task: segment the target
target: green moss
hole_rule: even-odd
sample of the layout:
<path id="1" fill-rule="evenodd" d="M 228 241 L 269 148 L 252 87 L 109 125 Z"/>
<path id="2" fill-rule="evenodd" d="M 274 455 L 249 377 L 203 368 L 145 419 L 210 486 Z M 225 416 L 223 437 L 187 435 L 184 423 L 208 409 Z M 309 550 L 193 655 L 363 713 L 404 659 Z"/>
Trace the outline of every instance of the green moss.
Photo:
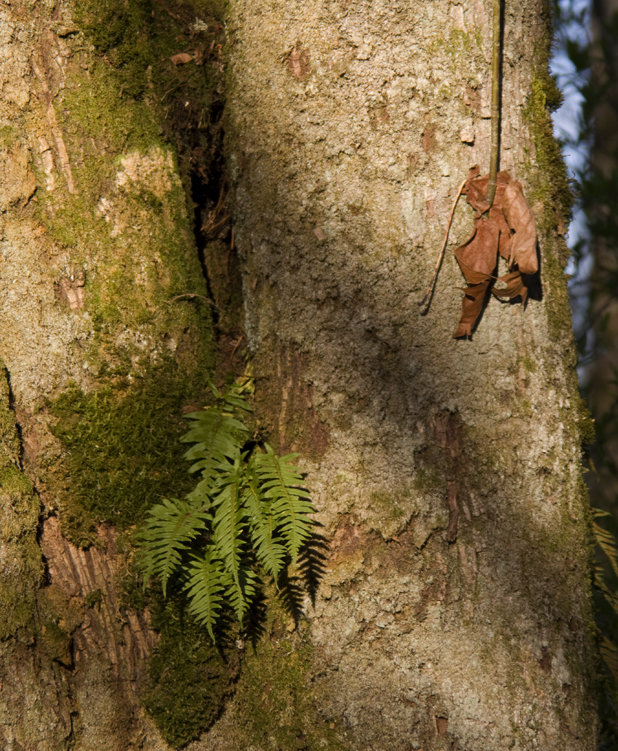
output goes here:
<path id="1" fill-rule="evenodd" d="M 21 447 L 13 411 L 10 405 L 10 391 L 6 371 L 0 360 L 0 442 L 2 449 L 0 456 L 0 545 L 3 555 L 3 562 L 0 571 L 0 641 L 20 633 L 27 641 L 34 628 L 35 594 L 43 572 L 41 554 L 36 539 L 40 503 L 27 476 L 22 472 L 20 459 Z"/>
<path id="2" fill-rule="evenodd" d="M 102 601 L 103 594 L 100 588 L 86 594 L 85 603 L 87 608 L 95 608 L 99 606 Z"/>
<path id="3" fill-rule="evenodd" d="M 410 494 L 407 488 L 402 488 L 399 495 L 387 490 L 375 490 L 371 492 L 370 499 L 370 506 L 376 517 L 384 522 L 386 526 L 386 530 L 390 533 L 393 522 L 397 522 L 407 517 L 407 510 L 402 506 L 402 502 L 410 496 Z"/>
<path id="4" fill-rule="evenodd" d="M 39 646 L 49 659 L 59 662 L 67 667 L 72 665 L 72 635 L 82 622 L 84 614 L 84 601 L 78 597 L 72 597 L 60 587 L 55 585 L 51 585 L 41 589 L 37 596 L 38 626 L 37 641 Z"/>
<path id="5" fill-rule="evenodd" d="M 0 359 L 0 440 L 2 447 L 2 452 L 0 455 L 0 468 L 4 468 L 16 466 L 19 461 L 21 449 L 19 438 L 15 422 L 15 416 L 10 406 L 10 395 L 6 369 Z"/>
<path id="6" fill-rule="evenodd" d="M 21 140 L 23 131 L 12 125 L 4 125 L 0 127 L 0 147 L 9 148 L 13 145 Z"/>
<path id="7" fill-rule="evenodd" d="M 552 36 L 549 14 L 546 19 L 548 26 L 542 43 L 537 46 L 534 53 L 534 67 L 531 88 L 523 113 L 534 144 L 534 158 L 527 163 L 528 181 L 531 187 L 529 201 L 535 210 L 543 259 L 541 271 L 546 299 L 550 332 L 553 339 L 564 344 L 564 358 L 574 365 L 575 355 L 572 345 L 570 306 L 563 272 L 570 254 L 563 236 L 571 214 L 573 196 L 560 146 L 553 134 L 551 111 L 560 104 L 561 96 L 554 79 L 549 72 L 550 43 Z"/>
<path id="8" fill-rule="evenodd" d="M 573 197 L 560 147 L 553 133 L 551 112 L 559 102 L 556 82 L 549 74 L 547 67 L 547 58 L 542 54 L 535 68 L 530 91 L 523 113 L 535 145 L 534 162 L 533 201 L 541 203 L 545 209 L 540 220 L 540 229 L 545 232 L 554 230 L 560 218 L 565 222 L 569 219 L 573 201 Z"/>
<path id="9" fill-rule="evenodd" d="M 93 44 L 95 55 L 82 38 L 67 68 L 65 85 L 53 104 L 67 150 L 74 187 L 71 193 L 65 169 L 54 170 L 55 189 L 37 191 L 37 216 L 54 240 L 71 250 L 71 260 L 86 270 L 85 306 L 99 330 L 120 325 L 139 326 L 170 317 L 165 309 L 170 299 L 185 292 L 207 296 L 195 246 L 188 170 L 190 155 L 199 152 L 200 170 L 207 170 L 212 154 L 211 109 L 219 94 L 220 71 L 208 63 L 211 45 L 217 28 L 210 3 L 170 4 L 141 0 L 129 3 L 124 0 L 81 0 L 75 3 L 75 18 L 86 42 Z M 174 65 L 169 58 L 190 46 L 197 59 L 185 65 Z M 185 157 L 181 161 L 184 185 L 178 179 L 179 166 L 173 154 L 172 142 Z M 44 189 L 49 176 L 38 172 L 38 184 Z M 196 28 L 196 11 L 204 14 Z M 176 306 L 175 315 L 187 309 Z"/>
<path id="10" fill-rule="evenodd" d="M 443 478 L 440 477 L 437 471 L 431 468 L 418 467 L 414 476 L 414 488 L 421 494 L 427 493 L 443 487 Z"/>
<path id="11" fill-rule="evenodd" d="M 527 166 L 531 174 L 532 196 L 533 202 L 543 204 L 543 215 L 536 218 L 543 233 L 553 232 L 557 226 L 566 225 L 571 215 L 573 196 L 560 146 L 554 135 L 551 113 L 559 107 L 562 101 L 562 94 L 549 70 L 553 32 L 551 13 L 548 2 L 541 13 L 544 25 L 539 41 L 535 46 L 533 56 L 533 73 L 530 90 L 523 112 L 524 119 L 528 126 L 535 147 L 534 160 Z M 560 245 L 560 259 L 565 265 L 568 253 L 565 242 Z"/>
<path id="12" fill-rule="evenodd" d="M 40 550 L 33 534 L 3 546 L 3 551 L 11 561 L 5 566 L 0 578 L 0 641 L 14 636 L 23 636 L 25 641 L 29 641 L 34 628 L 36 591 L 41 579 L 43 572 Z"/>
<path id="13" fill-rule="evenodd" d="M 151 604 L 153 626 L 160 631 L 160 642 L 149 658 L 149 679 L 142 696 L 144 706 L 156 724 L 164 739 L 175 748 L 180 748 L 198 737 L 213 724 L 220 714 L 227 698 L 232 693 L 239 666 L 238 650 L 234 648 L 226 657 L 215 648 L 205 630 L 185 617 L 181 603 L 172 598 L 164 602 L 160 598 Z"/>
<path id="14" fill-rule="evenodd" d="M 189 400 L 199 398 L 206 374 L 197 374 L 191 381 L 173 362 L 167 362 L 139 377 L 115 379 L 89 394 L 76 387 L 70 388 L 49 404 L 56 421 L 52 431 L 60 440 L 65 452 L 63 473 L 56 479 L 63 531 L 75 543 L 85 545 L 92 543 L 97 524 L 108 520 L 123 530 L 139 522 L 149 505 L 164 496 L 179 496 L 189 489 L 190 483 L 179 437 L 186 428 L 181 418 L 183 406 Z"/>
<path id="15" fill-rule="evenodd" d="M 235 748 L 255 748 L 306 751 L 343 751 L 350 748 L 345 738 L 345 733 L 338 718 L 324 718 L 319 712 L 320 701 L 311 679 L 312 646 L 299 633 L 289 634 L 277 625 L 268 639 L 261 641 L 256 650 L 247 653 L 237 688 L 235 700 L 237 711 L 234 717 Z"/>
<path id="16" fill-rule="evenodd" d="M 94 138 L 98 138 L 97 128 L 103 116 L 106 128 L 114 128 L 127 138 L 132 138 L 131 126 L 136 120 L 133 104 L 138 102 L 142 108 L 140 119 L 143 131 L 155 139 L 165 133 L 173 142 L 191 135 L 187 123 L 195 117 L 201 129 L 207 133 L 210 122 L 210 108 L 218 95 L 220 72 L 207 64 L 214 36 L 220 30 L 226 3 L 221 0 L 198 0 L 168 3 L 145 0 L 81 0 L 75 4 L 75 17 L 87 40 L 92 43 L 98 55 L 99 65 L 108 72 L 102 78 L 96 70 L 89 70 L 85 76 L 103 81 L 103 90 L 92 96 L 85 85 L 83 92 L 84 99 L 90 98 L 98 104 L 93 107 L 86 100 L 85 114 L 93 119 L 89 122 Z M 130 111 L 128 121 L 102 115 L 101 93 L 112 107 L 112 113 L 127 104 Z M 170 58 L 181 51 L 196 55 L 195 60 L 183 65 L 174 65 Z M 110 89 L 104 79 L 113 83 Z"/>
<path id="17" fill-rule="evenodd" d="M 93 348 L 106 360 L 110 355 L 106 340 L 116 339 L 119 327 L 150 327 L 150 333 L 168 329 L 173 339 L 198 326 L 205 335 L 211 329 L 210 312 L 205 305 L 169 304 L 176 296 L 188 293 L 208 296 L 193 236 L 192 209 L 185 187 L 178 178 L 178 163 L 169 142 L 179 123 L 170 121 L 166 107 L 177 107 L 177 95 L 193 102 L 207 125 L 213 96 L 211 79 L 203 65 L 174 66 L 168 58 L 181 45 L 179 25 L 159 4 L 145 3 L 108 2 L 79 2 L 76 16 L 86 36 L 105 57 L 95 57 L 81 50 L 71 61 L 62 95 L 56 100 L 57 116 L 70 159 L 75 192 L 69 192 L 62 170 L 54 173 L 56 181 L 64 183 L 64 190 L 37 191 L 37 216 L 57 243 L 71 250 L 71 262 L 85 269 L 85 307 L 99 336 Z M 140 52 L 139 64 L 133 65 L 135 48 Z M 125 81 L 129 79 L 142 81 L 131 88 Z M 46 185 L 47 176 L 38 174 L 39 184 Z M 210 134 L 206 128 L 203 137 L 210 145 Z M 205 44 L 196 33 L 194 42 Z M 109 44 L 116 44 L 113 56 Z"/>

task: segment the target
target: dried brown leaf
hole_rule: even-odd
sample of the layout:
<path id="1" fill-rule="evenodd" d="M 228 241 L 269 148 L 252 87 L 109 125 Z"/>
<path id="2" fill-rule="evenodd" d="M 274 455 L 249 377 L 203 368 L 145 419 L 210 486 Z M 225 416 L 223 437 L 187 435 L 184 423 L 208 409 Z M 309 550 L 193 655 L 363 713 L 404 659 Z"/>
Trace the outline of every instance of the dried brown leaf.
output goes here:
<path id="1" fill-rule="evenodd" d="M 527 274 L 535 274 L 538 270 L 538 263 L 536 247 L 537 243 L 537 238 L 535 220 L 531 210 L 523 194 L 521 184 L 517 181 L 512 180 L 506 185 L 503 200 L 503 211 L 512 234 L 509 262 L 509 266 L 516 264 L 520 272 Z"/>
<path id="2" fill-rule="evenodd" d="M 454 337 L 470 336 L 482 311 L 486 292 L 493 281 L 499 255 L 507 260 L 510 272 L 499 279 L 506 285 L 494 291 L 497 297 L 510 300 L 520 296 L 523 304 L 529 294 L 520 273 L 533 274 L 538 270 L 536 250 L 536 231 L 534 217 L 524 197 L 520 183 L 512 179 L 507 171 L 498 172 L 496 195 L 490 208 L 487 199 L 488 176 L 478 177 L 478 167 L 473 167 L 462 191 L 475 212 L 475 224 L 473 236 L 455 251 L 457 261 L 468 284 L 462 304 L 461 318 Z"/>
<path id="3" fill-rule="evenodd" d="M 478 284 L 471 284 L 466 287 L 464 291 L 464 297 L 462 301 L 462 311 L 460 321 L 457 329 L 454 334 L 454 338 L 460 338 L 466 336 L 471 336 L 475 324 L 482 309 L 490 281 L 490 277 Z"/>
<path id="4" fill-rule="evenodd" d="M 493 294 L 500 299 L 509 300 L 515 299 L 516 297 L 521 296 L 522 304 L 525 304 L 528 294 L 528 290 L 523 281 L 522 276 L 518 269 L 511 272 L 498 278 L 497 282 L 505 285 L 492 289 Z"/>

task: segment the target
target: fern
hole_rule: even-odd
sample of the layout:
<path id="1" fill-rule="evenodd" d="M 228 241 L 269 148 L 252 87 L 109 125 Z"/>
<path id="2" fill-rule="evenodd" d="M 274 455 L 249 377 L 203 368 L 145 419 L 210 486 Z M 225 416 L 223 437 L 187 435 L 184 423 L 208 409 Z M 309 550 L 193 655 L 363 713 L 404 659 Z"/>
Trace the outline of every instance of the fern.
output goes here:
<path id="1" fill-rule="evenodd" d="M 280 531 L 293 562 L 295 563 L 302 545 L 310 537 L 313 523 L 310 515 L 313 508 L 308 492 L 302 485 L 302 474 L 292 462 L 296 455 L 278 457 L 267 443 L 265 453 L 259 453 L 254 456 L 256 470 L 262 493 L 271 503 L 275 525 Z"/>
<path id="2" fill-rule="evenodd" d="M 219 617 L 224 600 L 224 587 L 223 582 L 225 574 L 220 561 L 214 560 L 209 550 L 201 556 L 194 555 L 189 563 L 184 589 L 188 597 L 188 611 L 200 623 L 206 627 L 214 642 L 215 638 L 213 629 Z"/>
<path id="3" fill-rule="evenodd" d="M 258 558 L 269 575 L 276 581 L 285 566 L 287 551 L 282 537 L 277 534 L 276 521 L 270 499 L 264 496 L 256 469 L 255 459 L 253 456 L 247 467 L 247 476 L 244 488 L 244 502 L 249 512 L 252 521 L 251 528 L 252 544 Z"/>
<path id="4" fill-rule="evenodd" d="M 141 564 L 146 580 L 154 577 L 160 580 L 165 596 L 168 581 L 183 560 L 183 553 L 190 549 L 190 544 L 201 533 L 207 529 L 210 519 L 207 509 L 196 507 L 188 501 L 165 499 L 150 510 L 148 518 L 138 539 L 141 544 Z"/>
<path id="5" fill-rule="evenodd" d="M 244 421 L 252 412 L 246 398 L 248 384 L 235 384 L 222 395 L 213 387 L 216 404 L 189 415 L 190 427 L 181 440 L 190 445 L 184 456 L 191 464 L 188 471 L 199 476 L 195 488 L 182 500 L 165 499 L 152 507 L 138 538 L 144 585 L 154 578 L 161 583 L 165 595 L 172 580 L 187 599 L 189 613 L 205 627 L 214 641 L 218 626 L 231 614 L 242 624 L 250 610 L 255 614 L 261 607 L 263 578 L 271 580 L 295 619 L 300 614 L 302 581 L 313 595 L 324 557 L 318 544 L 312 547 L 315 525 L 312 515 L 314 508 L 293 455 L 279 457 L 270 446 L 257 441 Z M 299 576 L 293 573 L 298 564 Z"/>
<path id="6" fill-rule="evenodd" d="M 604 565 L 599 561 L 594 568 L 593 583 L 600 596 L 597 600 L 597 620 L 601 629 L 600 653 L 605 665 L 605 674 L 606 690 L 602 695 L 602 704 L 608 704 L 602 712 L 616 716 L 618 705 L 618 648 L 616 644 L 616 625 L 618 621 L 618 591 L 616 591 L 616 582 L 618 578 L 618 541 L 614 532 L 604 527 L 602 523 L 611 524 L 613 518 L 608 512 L 593 507 L 593 520 L 592 529 L 599 550 L 603 553 Z"/>
<path id="7" fill-rule="evenodd" d="M 237 456 L 232 467 L 220 484 L 220 488 L 215 500 L 216 508 L 213 524 L 212 548 L 217 557 L 223 561 L 225 569 L 231 574 L 235 586 L 240 590 L 240 574 L 241 560 L 245 544 L 246 510 L 242 504 L 241 491 L 241 486 L 243 479 L 239 456 Z"/>

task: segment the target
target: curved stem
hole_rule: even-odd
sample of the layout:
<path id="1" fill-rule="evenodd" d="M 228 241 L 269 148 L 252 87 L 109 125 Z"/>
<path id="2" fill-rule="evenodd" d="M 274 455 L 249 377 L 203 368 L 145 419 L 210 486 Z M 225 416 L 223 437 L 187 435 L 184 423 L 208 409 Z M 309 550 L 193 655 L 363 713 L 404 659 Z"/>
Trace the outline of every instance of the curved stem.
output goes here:
<path id="1" fill-rule="evenodd" d="M 418 306 L 426 306 L 421 315 L 426 315 L 429 309 L 436 281 L 444 256 L 447 247 L 450 230 L 457 205 L 467 181 L 467 177 L 461 184 L 459 188 L 450 213 L 449 219 L 444 238 L 443 244 L 436 263 L 431 281 L 422 300 Z"/>

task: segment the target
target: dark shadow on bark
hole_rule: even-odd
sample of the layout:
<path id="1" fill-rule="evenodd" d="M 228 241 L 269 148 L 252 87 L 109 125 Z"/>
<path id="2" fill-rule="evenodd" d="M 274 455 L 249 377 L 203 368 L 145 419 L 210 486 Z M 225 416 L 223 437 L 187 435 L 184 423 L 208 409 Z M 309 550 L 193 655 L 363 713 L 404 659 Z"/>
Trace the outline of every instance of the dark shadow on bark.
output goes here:
<path id="1" fill-rule="evenodd" d="M 442 603 L 449 628 L 472 617 L 502 645 L 500 633 L 515 643 L 511 666 L 515 681 L 525 681 L 526 670 L 535 670 L 561 694 L 560 703 L 569 704 L 581 681 L 592 689 L 587 618 L 582 510 L 577 499 L 573 508 L 552 480 L 552 469 L 544 465 L 520 471 L 517 461 L 527 462 L 527 441 L 536 424 L 525 409 L 526 396 L 516 382 L 517 362 L 516 345 L 499 353 L 478 350 L 473 342 L 445 340 L 445 304 L 424 320 L 416 308 L 406 311 L 401 301 L 409 299 L 409 273 L 392 273 L 396 261 L 372 264 L 367 255 L 371 250 L 342 233 L 329 238 L 326 250 L 299 229 L 310 223 L 279 184 L 286 169 L 276 154 L 262 155 L 256 172 L 245 176 L 244 190 L 260 194 L 260 205 L 271 204 L 279 222 L 267 232 L 257 221 L 242 250 L 253 271 L 245 286 L 258 289 L 252 300 L 269 300 L 268 319 L 275 320 L 270 335 L 258 344 L 256 374 L 259 388 L 269 393 L 284 388 L 273 352 L 290 349 L 306 362 L 305 380 L 326 383 L 341 399 L 336 408 L 328 405 L 329 421 L 344 431 L 354 422 L 365 427 L 355 446 L 367 462 L 369 484 L 388 487 L 393 498 L 406 489 L 394 490 L 399 477 L 426 477 L 425 506 L 411 516 L 396 535 L 409 550 L 410 570 L 441 578 L 432 596 Z M 420 549 L 411 532 L 440 505 L 449 519 L 449 498 L 451 523 L 431 530 Z M 564 649 L 573 671 L 569 680 L 554 686 L 556 678 L 546 666 Z M 374 555 L 382 560 L 371 576 L 393 579 L 384 542 L 375 543 Z M 445 415 L 457 415 L 457 440 L 441 439 L 436 424 Z M 477 367 L 480 375 L 491 361 L 496 379 L 483 394 L 473 383 Z M 434 730 L 421 719 L 422 710 L 410 709 L 410 717 L 425 727 L 418 742 L 432 744 Z M 531 307 L 543 299 L 539 274 L 531 282 Z M 380 630 L 383 643 L 397 640 L 401 623 Z M 366 713 L 378 712 L 381 700 L 392 701 L 397 689 L 391 697 L 367 697 Z M 368 529 L 361 498 L 355 523 Z M 380 747 L 398 742 L 384 726 Z M 579 563 L 574 567 L 567 538 L 573 539 Z M 514 654 L 520 649 L 532 655 L 524 666 Z M 510 402 L 510 418 L 500 422 L 506 400 Z M 470 401 L 476 399 L 479 418 L 473 421 Z M 488 303 L 506 314 L 508 308 L 493 300 Z M 357 651 L 364 638 L 361 631 L 352 646 Z M 458 523 L 455 531 L 453 498 L 457 504 Z M 410 627 L 422 629 L 421 618 Z M 372 237 L 372 227 L 365 228 L 366 237 Z"/>

